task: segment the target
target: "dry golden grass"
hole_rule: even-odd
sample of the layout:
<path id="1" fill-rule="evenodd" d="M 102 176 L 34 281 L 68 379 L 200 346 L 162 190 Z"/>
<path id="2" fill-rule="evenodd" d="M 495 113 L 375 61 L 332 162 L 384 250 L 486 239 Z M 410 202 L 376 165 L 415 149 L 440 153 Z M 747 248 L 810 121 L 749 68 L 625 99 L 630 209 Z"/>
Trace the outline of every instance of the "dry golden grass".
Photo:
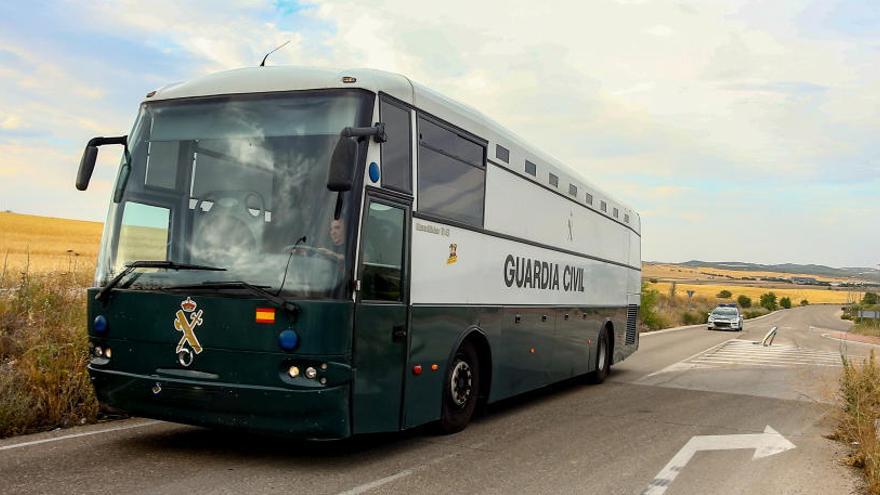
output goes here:
<path id="1" fill-rule="evenodd" d="M 770 288 L 757 286 L 710 284 L 698 284 L 676 283 L 678 295 L 686 294 L 686 290 L 695 290 L 695 296 L 716 300 L 716 295 L 722 290 L 729 290 L 733 295 L 729 302 L 735 302 L 738 295 L 746 295 L 752 299 L 753 305 L 757 305 L 760 295 L 772 291 L 780 298 L 789 297 L 794 305 L 799 305 L 801 300 L 807 299 L 811 304 L 820 304 L 825 303 L 840 304 L 860 300 L 863 294 L 859 292 L 813 288 L 805 288 L 794 286 L 790 288 Z M 660 293 L 665 294 L 670 290 L 671 282 L 659 282 L 655 284 L 649 284 L 649 287 L 657 289 Z"/>
<path id="2" fill-rule="evenodd" d="M 27 270 L 31 273 L 64 272 L 77 271 L 80 265 L 93 265 L 97 255 L 102 229 L 102 223 L 55 218 L 4 212 L 0 212 L 0 272 L 5 265 L 8 273 L 16 273 Z"/>
<path id="3" fill-rule="evenodd" d="M 796 277 L 806 277 L 831 282 L 852 282 L 852 279 L 805 274 L 797 274 L 763 271 L 746 271 L 728 270 L 709 267 L 690 267 L 658 263 L 642 263 L 642 276 L 646 279 L 653 278 L 667 280 L 729 280 L 726 275 L 737 279 L 744 277 L 758 278 L 769 277 L 787 278 Z"/>
<path id="4" fill-rule="evenodd" d="M 870 357 L 860 364 L 845 359 L 840 384 L 840 397 L 843 408 L 835 437 L 840 440 L 848 443 L 854 449 L 847 460 L 850 465 L 863 469 L 866 476 L 866 489 L 869 494 L 880 495 L 880 443 L 877 432 L 877 423 L 880 418 L 880 368 L 877 364 L 872 350 Z"/>

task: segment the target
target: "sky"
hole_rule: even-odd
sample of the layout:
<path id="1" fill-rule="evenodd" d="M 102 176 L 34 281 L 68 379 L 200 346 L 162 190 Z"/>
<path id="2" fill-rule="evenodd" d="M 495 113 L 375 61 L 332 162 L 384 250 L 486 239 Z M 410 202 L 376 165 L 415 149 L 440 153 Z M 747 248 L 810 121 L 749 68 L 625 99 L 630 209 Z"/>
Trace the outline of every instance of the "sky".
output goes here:
<path id="1" fill-rule="evenodd" d="M 99 221 L 105 216 L 120 151 L 104 147 L 89 191 L 77 192 L 73 184 L 83 145 L 92 136 L 127 134 L 144 94 L 166 84 L 232 68 L 257 65 L 265 53 L 289 39 L 290 44 L 270 57 L 270 64 L 377 68 L 400 73 L 478 109 L 639 211 L 642 217 L 642 254 L 645 261 L 732 260 L 768 263 L 786 262 L 877 267 L 880 255 L 880 2 L 860 0 L 602 1 L 472 1 L 354 0 L 289 2 L 262 0 L 40 1 L 0 3 L 0 210 Z"/>

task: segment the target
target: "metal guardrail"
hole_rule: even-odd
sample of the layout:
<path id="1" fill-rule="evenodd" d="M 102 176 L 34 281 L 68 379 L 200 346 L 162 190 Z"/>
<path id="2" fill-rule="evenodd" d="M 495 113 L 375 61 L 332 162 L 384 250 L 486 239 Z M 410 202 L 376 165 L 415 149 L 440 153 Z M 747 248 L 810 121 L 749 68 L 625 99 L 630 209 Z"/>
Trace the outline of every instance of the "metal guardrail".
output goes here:
<path id="1" fill-rule="evenodd" d="M 775 337 L 777 333 L 777 326 L 773 326 L 767 333 L 761 342 L 762 346 L 771 346 Z"/>

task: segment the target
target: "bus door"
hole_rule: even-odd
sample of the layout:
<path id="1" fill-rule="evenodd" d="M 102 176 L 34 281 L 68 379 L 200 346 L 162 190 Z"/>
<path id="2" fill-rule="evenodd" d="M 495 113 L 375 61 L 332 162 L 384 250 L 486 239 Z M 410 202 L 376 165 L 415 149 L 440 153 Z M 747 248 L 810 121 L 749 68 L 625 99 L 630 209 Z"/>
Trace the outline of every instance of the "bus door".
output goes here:
<path id="1" fill-rule="evenodd" d="M 365 204 L 359 259 L 353 354 L 354 367 L 353 418 L 353 432 L 359 433 L 398 430 L 400 426 L 404 371 L 407 345 L 409 284 L 408 277 L 410 206 L 401 201 L 370 194 Z"/>

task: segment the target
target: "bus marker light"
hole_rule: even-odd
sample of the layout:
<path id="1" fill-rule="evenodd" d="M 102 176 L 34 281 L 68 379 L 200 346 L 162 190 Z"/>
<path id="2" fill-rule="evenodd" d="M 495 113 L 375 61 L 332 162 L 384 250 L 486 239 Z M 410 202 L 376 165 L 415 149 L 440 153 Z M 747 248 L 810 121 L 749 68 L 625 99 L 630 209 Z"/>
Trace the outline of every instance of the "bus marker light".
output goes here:
<path id="1" fill-rule="evenodd" d="M 274 324 L 276 320 L 275 315 L 275 308 L 256 308 L 255 319 L 256 323 L 261 323 Z"/>
<path id="2" fill-rule="evenodd" d="M 278 343 L 281 348 L 286 351 L 292 351 L 297 347 L 299 338 L 296 332 L 292 329 L 288 329 L 281 332 L 278 337 Z"/>
<path id="3" fill-rule="evenodd" d="M 530 348 L 529 352 L 532 354 L 536 353 L 536 349 L 533 347 L 531 348 Z"/>
<path id="4" fill-rule="evenodd" d="M 94 349 L 94 355 L 97 357 L 102 357 L 103 355 L 103 351 L 102 347 L 98 346 L 97 345 Z"/>
<path id="5" fill-rule="evenodd" d="M 106 318 L 102 315 L 98 315 L 94 320 L 93 326 L 94 330 L 97 334 L 103 334 L 107 332 L 108 326 Z"/>
<path id="6" fill-rule="evenodd" d="M 312 367 L 307 367 L 305 371 L 305 374 L 306 378 L 313 379 L 316 377 L 317 373 L 316 369 Z"/>
<path id="7" fill-rule="evenodd" d="M 327 363 L 322 363 L 320 367 L 322 370 L 326 370 L 328 367 Z"/>
<path id="8" fill-rule="evenodd" d="M 299 376 L 300 372 L 299 368 L 296 366 L 290 366 L 289 370 L 288 371 L 290 377 L 295 378 Z"/>
<path id="9" fill-rule="evenodd" d="M 437 371 L 439 368 L 438 364 L 432 364 L 431 366 L 431 370 L 433 371 Z"/>
<path id="10" fill-rule="evenodd" d="M 369 166 L 369 176 L 370 180 L 374 183 L 378 182 L 380 178 L 380 170 L 378 164 L 375 162 L 371 162 Z"/>
<path id="11" fill-rule="evenodd" d="M 422 372 L 422 366 L 420 365 L 414 365 L 412 369 L 412 373 L 417 376 L 421 374 Z"/>
<path id="12" fill-rule="evenodd" d="M 342 80 L 343 83 L 354 83 L 358 80 L 355 77 L 351 76 L 343 76 L 341 80 Z"/>
<path id="13" fill-rule="evenodd" d="M 111 348 L 107 347 L 104 351 L 104 357 L 108 359 L 110 359 L 112 356 Z"/>
<path id="14" fill-rule="evenodd" d="M 326 384 L 327 381 L 326 378 L 322 377 L 320 380 L 320 382 L 322 385 Z"/>

